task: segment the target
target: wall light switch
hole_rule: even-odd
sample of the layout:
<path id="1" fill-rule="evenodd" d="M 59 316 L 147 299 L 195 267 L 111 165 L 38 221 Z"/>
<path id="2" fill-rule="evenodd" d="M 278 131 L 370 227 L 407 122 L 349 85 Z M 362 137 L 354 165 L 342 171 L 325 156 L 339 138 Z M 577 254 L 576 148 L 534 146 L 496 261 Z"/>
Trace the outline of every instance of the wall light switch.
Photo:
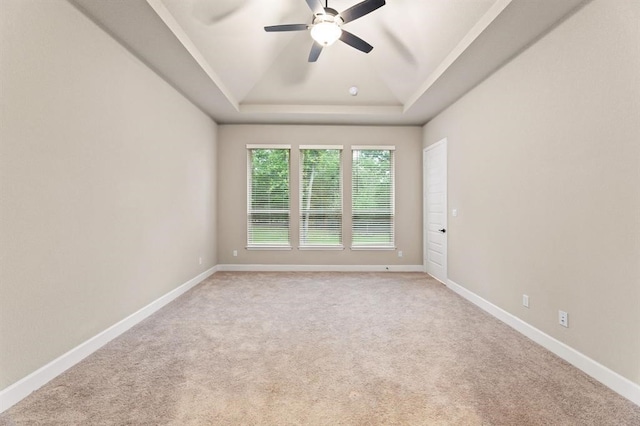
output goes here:
<path id="1" fill-rule="evenodd" d="M 452 209 L 452 215 L 453 217 L 457 217 L 458 215 L 458 209 Z"/>

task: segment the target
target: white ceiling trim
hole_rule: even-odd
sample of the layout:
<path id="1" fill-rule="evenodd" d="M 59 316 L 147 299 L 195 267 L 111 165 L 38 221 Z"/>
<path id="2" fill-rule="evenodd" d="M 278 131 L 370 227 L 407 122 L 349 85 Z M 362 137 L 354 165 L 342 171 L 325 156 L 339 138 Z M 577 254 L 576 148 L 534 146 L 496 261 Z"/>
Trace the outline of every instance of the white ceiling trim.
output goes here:
<path id="1" fill-rule="evenodd" d="M 469 47 L 491 24 L 506 8 L 513 0 L 497 0 L 491 7 L 456 46 L 446 57 L 409 100 L 405 103 L 403 112 L 405 112 L 415 104 L 448 69 Z"/>
<path id="2" fill-rule="evenodd" d="M 173 33 L 189 53 L 209 77 L 217 86 L 222 93 L 236 110 L 240 112 L 239 101 L 233 95 L 207 61 L 203 55 L 166 7 L 161 0 L 146 0 L 149 5 Z"/>
<path id="3" fill-rule="evenodd" d="M 422 98 L 433 85 L 505 9 L 514 0 L 497 0 L 491 7 L 438 66 L 434 71 L 407 102 L 399 106 L 381 105 L 354 106 L 321 104 L 311 105 L 297 104 L 289 105 L 267 104 L 244 104 L 237 100 L 230 90 L 208 62 L 205 57 L 165 5 L 162 0 L 145 0 L 175 36 L 217 87 L 236 111 L 242 114 L 288 114 L 295 115 L 310 114 L 327 115 L 331 114 L 354 115 L 383 115 L 402 116 L 418 101 Z"/>
<path id="4" fill-rule="evenodd" d="M 240 104 L 239 111 L 242 113 L 260 113 L 283 114 L 330 114 L 353 115 L 392 115 L 396 114 L 401 115 L 404 111 L 402 106 L 371 106 L 327 105 L 288 105 L 266 104 Z"/>

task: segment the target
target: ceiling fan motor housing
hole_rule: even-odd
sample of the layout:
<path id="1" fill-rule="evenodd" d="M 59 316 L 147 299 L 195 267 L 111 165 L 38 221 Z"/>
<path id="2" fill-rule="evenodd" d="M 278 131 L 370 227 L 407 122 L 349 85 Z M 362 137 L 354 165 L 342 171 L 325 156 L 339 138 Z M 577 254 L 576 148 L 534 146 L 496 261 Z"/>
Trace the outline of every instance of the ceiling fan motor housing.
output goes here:
<path id="1" fill-rule="evenodd" d="M 340 27 L 344 22 L 342 18 L 336 10 L 331 8 L 325 8 L 325 13 L 321 13 L 315 14 L 313 19 L 312 26 L 325 22 L 334 24 Z"/>
<path id="2" fill-rule="evenodd" d="M 339 14 L 340 13 L 336 10 L 332 8 L 327 7 L 325 8 L 324 9 L 324 13 L 318 13 L 314 15 L 316 17 L 328 15 L 329 16 L 338 17 L 342 24 L 342 19 L 338 16 Z"/>

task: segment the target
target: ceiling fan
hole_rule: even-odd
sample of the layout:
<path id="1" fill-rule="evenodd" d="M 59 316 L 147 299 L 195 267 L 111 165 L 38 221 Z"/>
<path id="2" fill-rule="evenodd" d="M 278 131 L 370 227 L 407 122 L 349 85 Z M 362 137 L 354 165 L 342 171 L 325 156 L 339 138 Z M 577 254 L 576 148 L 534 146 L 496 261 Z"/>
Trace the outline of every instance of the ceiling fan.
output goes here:
<path id="1" fill-rule="evenodd" d="M 320 0 L 305 0 L 307 4 L 313 12 L 313 19 L 311 24 L 290 24 L 270 26 L 263 27 L 266 32 L 304 31 L 310 28 L 310 34 L 314 41 L 308 60 L 310 62 L 316 62 L 323 48 L 332 44 L 336 41 L 340 40 L 350 46 L 365 53 L 369 53 L 374 47 L 353 34 L 342 29 L 342 25 L 346 24 L 372 12 L 377 9 L 385 5 L 385 0 L 365 0 L 339 13 L 334 9 L 328 7 L 328 0 L 327 0 L 324 7 Z"/>

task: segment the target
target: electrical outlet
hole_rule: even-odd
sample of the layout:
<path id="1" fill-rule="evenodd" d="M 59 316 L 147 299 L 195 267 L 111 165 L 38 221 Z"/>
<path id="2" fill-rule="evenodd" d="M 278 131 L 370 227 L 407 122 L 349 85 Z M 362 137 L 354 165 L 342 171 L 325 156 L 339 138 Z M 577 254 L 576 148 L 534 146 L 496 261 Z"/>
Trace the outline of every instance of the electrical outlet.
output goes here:
<path id="1" fill-rule="evenodd" d="M 564 311 L 560 310 L 559 313 L 559 324 L 565 327 L 568 327 L 568 313 Z"/>
<path id="2" fill-rule="evenodd" d="M 198 261 L 200 266 L 201 264 L 202 266 L 202 257 L 199 257 Z"/>
<path id="3" fill-rule="evenodd" d="M 397 255 L 399 256 L 397 257 L 401 257 L 399 258 L 403 257 L 403 253 L 402 251 L 398 251 Z"/>
<path id="4" fill-rule="evenodd" d="M 522 305 L 525 307 L 529 308 L 529 296 L 525 294 L 523 294 L 522 299 Z"/>
<path id="5" fill-rule="evenodd" d="M 238 252 L 237 250 L 233 250 L 233 256 L 236 257 L 238 256 Z"/>

